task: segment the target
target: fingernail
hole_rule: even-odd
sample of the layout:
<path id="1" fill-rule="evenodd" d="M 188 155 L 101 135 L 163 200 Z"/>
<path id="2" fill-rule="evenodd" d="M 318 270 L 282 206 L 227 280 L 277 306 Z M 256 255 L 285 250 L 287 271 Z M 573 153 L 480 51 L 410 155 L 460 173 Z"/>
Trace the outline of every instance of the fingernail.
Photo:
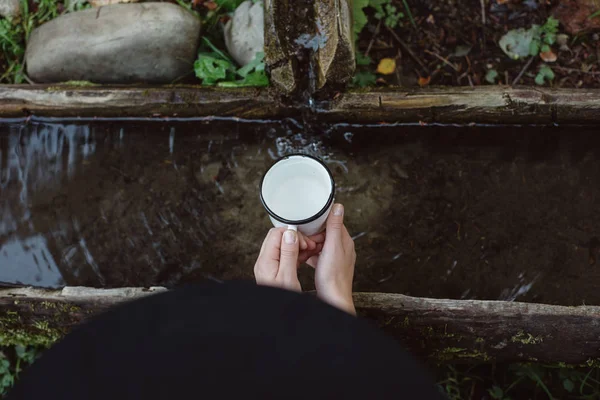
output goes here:
<path id="1" fill-rule="evenodd" d="M 287 230 L 284 234 L 284 240 L 286 244 L 295 244 L 297 239 L 297 236 L 295 231 L 291 230 Z"/>
<path id="2" fill-rule="evenodd" d="M 338 216 L 339 216 L 343 215 L 344 209 L 343 205 L 341 204 L 335 204 L 333 210 L 333 215 Z"/>

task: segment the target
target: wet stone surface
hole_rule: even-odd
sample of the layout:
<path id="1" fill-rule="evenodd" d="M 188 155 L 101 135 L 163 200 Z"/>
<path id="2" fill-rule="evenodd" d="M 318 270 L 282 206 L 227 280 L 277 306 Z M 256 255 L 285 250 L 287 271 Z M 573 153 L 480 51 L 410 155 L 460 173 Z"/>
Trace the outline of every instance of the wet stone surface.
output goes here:
<path id="1" fill-rule="evenodd" d="M 27 125 L 0 125 L 0 282 L 52 287 L 68 284 L 100 287 L 176 285 L 208 279 L 252 279 L 252 268 L 263 238 L 270 226 L 258 198 L 257 188 L 261 175 L 277 156 L 299 151 L 322 157 L 332 170 L 338 187 L 337 199 L 346 205 L 347 225 L 355 240 L 358 255 L 355 290 L 397 292 L 416 296 L 516 300 L 563 304 L 600 304 L 599 207 L 600 141 L 592 128 L 394 127 L 360 127 L 339 125 L 321 129 L 318 135 L 308 136 L 292 121 L 275 123 L 197 122 L 109 122 L 90 125 L 31 123 Z M 301 268 L 304 289 L 310 289 L 311 268 Z"/>

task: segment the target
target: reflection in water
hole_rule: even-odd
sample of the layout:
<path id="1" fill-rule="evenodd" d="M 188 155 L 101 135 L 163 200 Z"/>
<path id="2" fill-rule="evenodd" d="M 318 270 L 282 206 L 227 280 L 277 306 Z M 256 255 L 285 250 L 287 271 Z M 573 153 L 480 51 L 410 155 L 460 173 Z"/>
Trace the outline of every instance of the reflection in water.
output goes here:
<path id="1" fill-rule="evenodd" d="M 0 281 L 6 281 L 29 285 L 48 286 L 57 286 L 64 285 L 61 274 L 47 246 L 46 238 L 36 231 L 32 219 L 32 203 L 31 196 L 52 188 L 61 183 L 64 178 L 68 179 L 72 177 L 78 165 L 95 153 L 95 142 L 90 136 L 90 128 L 86 126 L 40 125 L 27 126 L 10 126 L 8 135 L 0 136 L 0 182 L 2 210 L 0 224 L 0 249 Z M 93 264 L 92 255 L 88 256 Z"/>
<path id="2" fill-rule="evenodd" d="M 19 240 L 11 240 L 4 243 L 0 249 L 0 281 L 48 287 L 56 287 L 64 285 L 61 274 L 54 260 L 47 247 L 45 238 L 41 235 L 35 235 Z"/>
<path id="3" fill-rule="evenodd" d="M 362 291 L 398 292 L 416 296 L 518 300 L 571 304 L 600 304 L 600 273 L 590 266 L 590 238 L 599 235 L 600 217 L 595 199 L 600 198 L 598 144 L 594 131 L 565 135 L 544 130 L 523 132 L 489 128 L 369 128 L 334 126 L 317 136 L 308 136 L 292 121 L 271 124 L 215 123 L 129 123 L 0 125 L 0 282 L 53 287 L 62 285 L 113 286 L 174 285 L 206 279 L 252 278 L 252 267 L 269 224 L 256 192 L 260 178 L 273 160 L 296 151 L 320 157 L 330 166 L 336 180 L 337 199 L 346 205 L 347 224 L 355 241 L 358 255 L 355 288 Z M 300 269 L 304 289 L 311 289 L 310 269 Z"/>

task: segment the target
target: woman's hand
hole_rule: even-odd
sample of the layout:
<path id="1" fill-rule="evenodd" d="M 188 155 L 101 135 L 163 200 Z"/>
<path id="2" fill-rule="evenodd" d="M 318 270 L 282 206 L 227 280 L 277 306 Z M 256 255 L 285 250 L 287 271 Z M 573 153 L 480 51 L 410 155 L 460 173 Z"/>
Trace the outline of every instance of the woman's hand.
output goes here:
<path id="1" fill-rule="evenodd" d="M 326 236 L 321 255 L 315 255 L 306 262 L 316 268 L 315 277 L 315 283 L 318 297 L 324 301 L 351 314 L 356 314 L 352 296 L 352 286 L 356 257 L 354 242 L 343 223 L 344 207 L 340 204 L 335 204 L 327 220 Z"/>
<path id="2" fill-rule="evenodd" d="M 257 284 L 262 285 L 279 287 L 288 290 L 301 292 L 301 286 L 297 274 L 297 269 L 300 264 L 305 262 L 311 257 L 320 253 L 322 249 L 325 238 L 325 234 L 319 234 L 308 238 L 295 231 L 284 228 L 272 228 L 267 235 L 264 241 L 258 258 L 254 268 L 254 272 Z"/>

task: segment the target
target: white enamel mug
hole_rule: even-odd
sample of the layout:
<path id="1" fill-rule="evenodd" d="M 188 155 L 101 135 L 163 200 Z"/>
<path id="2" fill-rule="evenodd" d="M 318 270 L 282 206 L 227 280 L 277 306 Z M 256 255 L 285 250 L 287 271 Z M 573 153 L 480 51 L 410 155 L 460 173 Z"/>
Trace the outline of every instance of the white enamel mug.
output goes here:
<path id="1" fill-rule="evenodd" d="M 321 232 L 324 228 L 328 216 L 334 203 L 335 183 L 331 172 L 321 160 L 311 156 L 300 154 L 293 154 L 284 157 L 275 162 L 264 175 L 260 184 L 260 199 L 275 227 L 287 227 L 298 231 L 308 236 Z"/>

